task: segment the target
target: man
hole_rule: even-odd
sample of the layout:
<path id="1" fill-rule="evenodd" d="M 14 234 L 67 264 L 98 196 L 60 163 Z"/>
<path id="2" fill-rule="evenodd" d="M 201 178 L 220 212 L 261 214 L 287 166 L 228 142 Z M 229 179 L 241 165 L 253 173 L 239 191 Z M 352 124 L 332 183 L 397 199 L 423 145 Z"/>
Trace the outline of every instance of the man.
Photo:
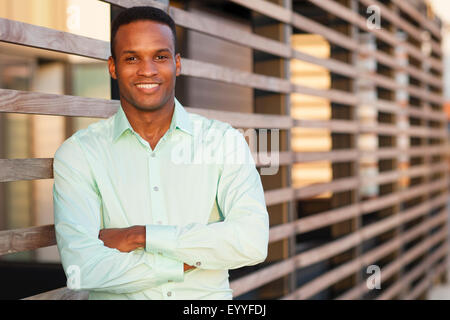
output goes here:
<path id="1" fill-rule="evenodd" d="M 181 70 L 180 55 L 175 52 L 176 35 L 174 22 L 164 11 L 149 7 L 136 7 L 123 11 L 113 22 L 111 36 L 111 56 L 108 61 L 110 76 L 118 80 L 121 107 L 115 115 L 77 132 L 63 143 L 54 155 L 54 202 L 56 238 L 63 266 L 72 289 L 89 290 L 89 299 L 232 299 L 232 291 L 229 286 L 228 270 L 262 262 L 266 259 L 268 242 L 268 218 L 261 181 L 243 136 L 228 124 L 186 112 L 174 96 L 175 81 Z"/>

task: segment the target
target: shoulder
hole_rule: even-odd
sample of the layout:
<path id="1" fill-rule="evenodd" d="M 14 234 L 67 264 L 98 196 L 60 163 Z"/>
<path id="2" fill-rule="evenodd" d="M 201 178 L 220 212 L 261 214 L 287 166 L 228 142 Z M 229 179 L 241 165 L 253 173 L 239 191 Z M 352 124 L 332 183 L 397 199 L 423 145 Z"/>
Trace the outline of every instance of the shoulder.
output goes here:
<path id="1" fill-rule="evenodd" d="M 79 159 L 82 153 L 83 153 L 87 150 L 95 150 L 99 148 L 103 148 L 111 142 L 114 115 L 109 118 L 100 120 L 91 124 L 86 128 L 79 130 L 63 142 L 61 146 L 56 150 L 54 158 L 57 159 Z"/>
<path id="2" fill-rule="evenodd" d="M 215 119 L 210 118 L 194 113 L 189 113 L 189 118 L 191 122 L 194 132 L 194 134 L 199 135 L 203 138 L 210 138 L 215 137 L 221 140 L 228 138 L 243 136 L 240 130 L 238 130 L 231 126 L 229 123 Z"/>
<path id="3" fill-rule="evenodd" d="M 214 155 L 214 157 L 218 163 L 225 164 L 254 164 L 250 148 L 246 141 L 244 132 L 233 127 L 228 123 L 219 120 L 206 118 L 206 117 L 196 114 L 190 113 L 191 120 L 194 130 L 194 138 L 196 141 L 206 154 Z"/>

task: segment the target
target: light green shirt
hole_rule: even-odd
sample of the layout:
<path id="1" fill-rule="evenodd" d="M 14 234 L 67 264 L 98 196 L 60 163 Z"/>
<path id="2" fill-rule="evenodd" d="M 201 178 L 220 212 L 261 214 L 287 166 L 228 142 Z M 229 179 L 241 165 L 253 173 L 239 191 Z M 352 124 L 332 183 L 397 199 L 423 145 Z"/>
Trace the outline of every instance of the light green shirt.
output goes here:
<path id="1" fill-rule="evenodd" d="M 53 190 L 55 223 L 57 245 L 70 289 L 89 290 L 89 299 L 233 299 L 228 279 L 228 270 L 263 262 L 267 255 L 269 223 L 262 185 L 248 146 L 242 134 L 228 124 L 189 113 L 175 99 L 175 108 L 170 127 L 154 149 L 134 131 L 121 107 L 115 115 L 77 132 L 61 145 L 54 155 L 54 186 Z M 146 225 L 146 247 L 127 253 L 106 247 L 98 237 L 100 229 L 129 227 L 134 225 Z M 183 273 L 183 262 L 197 268 Z"/>

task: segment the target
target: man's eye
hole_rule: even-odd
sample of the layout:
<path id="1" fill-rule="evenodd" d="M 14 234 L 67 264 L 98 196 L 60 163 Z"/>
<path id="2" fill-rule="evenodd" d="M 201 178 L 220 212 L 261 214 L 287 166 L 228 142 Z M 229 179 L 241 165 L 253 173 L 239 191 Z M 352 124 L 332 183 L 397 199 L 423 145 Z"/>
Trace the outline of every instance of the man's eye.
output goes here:
<path id="1" fill-rule="evenodd" d="M 126 61 L 136 61 L 136 57 L 128 57 L 127 56 Z"/>
<path id="2" fill-rule="evenodd" d="M 156 60 L 164 60 L 168 58 L 166 55 L 158 55 L 157 57 L 156 55 Z"/>

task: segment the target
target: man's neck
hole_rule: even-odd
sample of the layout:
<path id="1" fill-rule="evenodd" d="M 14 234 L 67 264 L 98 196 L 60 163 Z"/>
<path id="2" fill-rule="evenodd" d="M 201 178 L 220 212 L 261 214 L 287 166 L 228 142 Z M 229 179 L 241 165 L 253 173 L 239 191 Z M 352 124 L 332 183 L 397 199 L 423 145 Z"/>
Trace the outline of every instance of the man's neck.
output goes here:
<path id="1" fill-rule="evenodd" d="M 136 108 L 126 103 L 123 103 L 122 107 L 128 120 L 134 131 L 138 133 L 141 137 L 149 143 L 152 149 L 154 149 L 161 138 L 167 131 L 169 129 L 172 119 L 174 111 L 174 103 L 153 111 L 144 111 Z"/>

